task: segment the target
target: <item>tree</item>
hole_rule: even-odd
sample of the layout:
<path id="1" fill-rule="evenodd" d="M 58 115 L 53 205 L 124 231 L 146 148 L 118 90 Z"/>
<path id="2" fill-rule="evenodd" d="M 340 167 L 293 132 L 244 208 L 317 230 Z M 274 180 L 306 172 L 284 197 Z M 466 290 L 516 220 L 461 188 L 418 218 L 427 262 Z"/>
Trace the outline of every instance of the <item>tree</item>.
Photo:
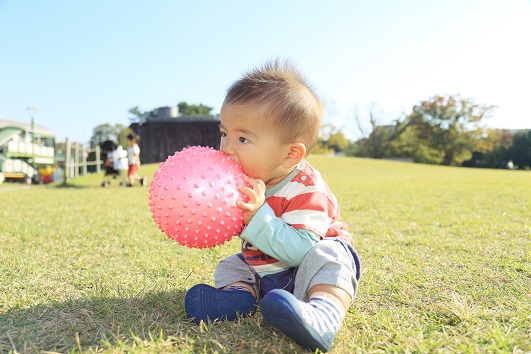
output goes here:
<path id="1" fill-rule="evenodd" d="M 513 135 L 509 130 L 491 129 L 487 129 L 484 135 L 481 136 L 475 143 L 475 149 L 472 154 L 472 158 L 470 160 L 464 161 L 462 165 L 466 167 L 504 168 L 506 167 L 507 163 L 510 159 L 509 154 L 509 149 L 512 143 Z"/>
<path id="2" fill-rule="evenodd" d="M 205 116 L 212 117 L 211 110 L 212 112 L 213 108 L 202 104 L 197 105 L 191 104 L 189 104 L 185 102 L 182 102 L 178 103 L 179 113 L 179 114 L 183 116 Z"/>
<path id="3" fill-rule="evenodd" d="M 324 124 L 320 129 L 319 136 L 316 145 L 312 151 L 315 153 L 320 153 L 322 154 L 335 152 L 335 153 L 343 151 L 349 144 L 349 142 L 342 131 L 331 124 Z"/>
<path id="4" fill-rule="evenodd" d="M 93 129 L 93 134 L 90 140 L 90 145 L 92 148 L 99 145 L 105 141 L 108 140 L 116 141 L 120 141 L 120 136 L 123 135 L 123 131 L 129 129 L 122 124 L 118 124 L 114 125 L 114 126 L 108 123 L 104 123 L 97 126 Z"/>
<path id="5" fill-rule="evenodd" d="M 362 138 L 356 142 L 356 154 L 360 156 L 376 158 L 380 158 L 388 156 L 401 154 L 397 151 L 397 142 L 400 137 L 406 130 L 408 128 L 409 122 L 399 118 L 393 121 L 392 124 L 383 125 L 380 113 L 376 112 L 376 105 L 373 104 L 369 112 L 370 131 L 363 128 L 359 117 L 356 113 L 355 119 L 358 129 L 362 136 Z"/>
<path id="6" fill-rule="evenodd" d="M 131 122 L 135 122 L 141 124 L 145 123 L 148 119 L 153 117 L 156 116 L 156 110 L 146 111 L 141 111 L 138 106 L 136 106 L 130 109 L 129 109 L 128 113 L 132 114 L 134 116 L 129 118 Z"/>
<path id="7" fill-rule="evenodd" d="M 408 119 L 413 127 L 417 141 L 419 145 L 415 153 L 415 161 L 446 165 L 459 165 L 464 161 L 470 159 L 477 143 L 484 132 L 482 125 L 484 118 L 488 117 L 494 106 L 481 105 L 473 103 L 471 99 L 465 99 L 457 96 L 435 96 L 414 106 Z"/>
<path id="8" fill-rule="evenodd" d="M 531 167 L 531 129 L 526 131 L 518 131 L 513 137 L 512 145 L 509 149 L 509 155 L 512 159 L 515 165 L 520 169 L 526 169 Z"/>
<path id="9" fill-rule="evenodd" d="M 488 129 L 484 137 L 481 138 L 479 143 L 476 147 L 475 155 L 480 154 L 481 158 L 477 167 L 498 168 L 506 168 L 508 163 L 512 158 L 510 155 L 510 151 L 513 141 L 513 134 L 510 130 L 500 129 Z"/>
<path id="10" fill-rule="evenodd" d="M 125 150 L 128 147 L 127 142 L 127 136 L 132 133 L 133 133 L 133 131 L 130 127 L 126 127 L 120 124 L 116 124 L 116 129 L 120 129 L 120 130 L 118 134 L 118 144 L 122 146 Z"/>

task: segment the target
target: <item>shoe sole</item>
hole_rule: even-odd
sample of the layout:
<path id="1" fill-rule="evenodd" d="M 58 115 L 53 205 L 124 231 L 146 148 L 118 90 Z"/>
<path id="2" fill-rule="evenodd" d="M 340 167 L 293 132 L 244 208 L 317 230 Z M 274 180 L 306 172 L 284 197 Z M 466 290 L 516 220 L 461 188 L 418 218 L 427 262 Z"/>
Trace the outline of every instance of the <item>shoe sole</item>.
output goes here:
<path id="1" fill-rule="evenodd" d="M 317 331 L 307 324 L 297 311 L 302 312 L 302 309 L 296 298 L 288 298 L 275 289 L 264 296 L 260 304 L 261 311 L 263 316 L 270 324 L 295 340 L 302 346 L 313 351 L 318 349 L 325 353 L 330 349 L 333 343 L 333 338 L 326 343 L 322 337 Z"/>
<path id="2" fill-rule="evenodd" d="M 187 314 L 194 322 L 198 324 L 202 321 L 209 322 L 228 320 L 235 320 L 239 314 L 243 316 L 251 314 L 256 309 L 256 301 L 254 297 L 251 293 L 243 291 L 232 291 L 228 292 L 203 284 L 198 284 L 191 288 L 185 295 L 185 309 Z"/>

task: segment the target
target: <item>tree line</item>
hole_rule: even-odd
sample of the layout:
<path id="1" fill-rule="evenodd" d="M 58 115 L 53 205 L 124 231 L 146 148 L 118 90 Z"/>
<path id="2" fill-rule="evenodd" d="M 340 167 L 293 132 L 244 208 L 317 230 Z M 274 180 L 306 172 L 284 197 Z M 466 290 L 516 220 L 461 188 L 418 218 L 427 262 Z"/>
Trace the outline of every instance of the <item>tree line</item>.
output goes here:
<path id="1" fill-rule="evenodd" d="M 436 95 L 413 106 L 410 113 L 394 120 L 391 124 L 383 124 L 379 114 L 373 106 L 369 113 L 369 129 L 363 129 L 359 116 L 355 116 L 355 123 L 362 137 L 355 141 L 348 140 L 342 130 L 328 123 L 321 127 L 319 139 L 312 153 L 342 153 L 349 156 L 376 158 L 407 158 L 419 163 L 472 167 L 503 168 L 531 169 L 531 130 L 522 130 L 515 133 L 507 130 L 485 128 L 485 121 L 492 113 L 496 106 L 477 104 L 471 99 L 454 95 L 440 96 Z M 121 146 L 126 146 L 126 136 L 131 132 L 130 128 L 122 124 L 113 125 L 106 123 L 94 128 L 90 143 L 91 148 L 107 140 L 117 141 Z M 180 116 L 214 116 L 212 112 L 213 108 L 202 104 L 197 105 L 180 102 L 178 106 Z M 137 106 L 129 109 L 130 121 L 141 123 L 157 116 L 157 109 L 143 111 Z"/>
<path id="2" fill-rule="evenodd" d="M 373 108 L 369 113 L 370 130 L 362 129 L 360 119 L 356 116 L 355 120 L 362 137 L 356 141 L 349 141 L 341 130 L 331 125 L 326 125 L 322 127 L 318 144 L 315 149 L 315 153 L 340 152 L 350 156 L 377 158 L 408 158 L 415 162 L 440 165 L 495 168 L 531 169 L 531 130 L 522 130 L 515 133 L 507 130 L 485 128 L 485 120 L 489 118 L 495 106 L 477 104 L 471 99 L 463 98 L 458 95 L 448 95 L 446 96 L 435 96 L 414 106 L 409 114 L 404 117 L 395 120 L 392 124 L 382 125 L 380 119 Z"/>

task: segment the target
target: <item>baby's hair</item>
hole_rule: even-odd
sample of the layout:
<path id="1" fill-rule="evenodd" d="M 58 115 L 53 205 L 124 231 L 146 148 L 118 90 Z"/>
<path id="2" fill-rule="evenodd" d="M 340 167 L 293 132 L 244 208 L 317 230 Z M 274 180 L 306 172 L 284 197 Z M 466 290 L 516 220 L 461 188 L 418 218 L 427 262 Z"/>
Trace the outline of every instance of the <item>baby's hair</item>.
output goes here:
<path id="1" fill-rule="evenodd" d="M 225 102 L 231 104 L 244 104 L 251 103 L 266 106 L 270 125 L 278 133 L 282 143 L 291 143 L 296 142 L 304 144 L 308 155 L 317 141 L 323 110 L 323 105 L 320 99 L 293 64 L 288 60 L 281 61 L 277 59 L 265 63 L 262 67 L 256 68 L 248 72 L 228 89 Z"/>

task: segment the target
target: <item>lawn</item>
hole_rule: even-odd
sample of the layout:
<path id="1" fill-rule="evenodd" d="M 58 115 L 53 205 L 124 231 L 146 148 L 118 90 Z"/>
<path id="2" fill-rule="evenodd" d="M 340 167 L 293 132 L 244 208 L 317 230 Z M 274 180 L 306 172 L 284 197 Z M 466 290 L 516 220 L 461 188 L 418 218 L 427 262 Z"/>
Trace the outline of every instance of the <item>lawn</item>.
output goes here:
<path id="1" fill-rule="evenodd" d="M 349 224 L 363 266 L 359 292 L 332 349 L 332 353 L 368 353 L 531 352 L 531 172 L 456 168 L 343 157 L 312 156 L 311 161 L 322 173 L 340 202 L 343 220 Z M 0 352 L 74 352 L 277 353 L 299 353 L 305 350 L 265 322 L 260 313 L 229 323 L 196 326 L 185 315 L 183 301 L 186 290 L 197 282 L 212 283 L 214 269 L 219 260 L 239 250 L 238 238 L 214 249 L 188 249 L 166 238 L 152 221 L 148 205 L 148 188 L 121 188 L 117 180 L 112 180 L 109 188 L 101 188 L 102 174 L 73 179 L 68 186 L 30 186 L 0 184 Z M 151 177 L 158 164 L 141 166 L 141 173 Z"/>

